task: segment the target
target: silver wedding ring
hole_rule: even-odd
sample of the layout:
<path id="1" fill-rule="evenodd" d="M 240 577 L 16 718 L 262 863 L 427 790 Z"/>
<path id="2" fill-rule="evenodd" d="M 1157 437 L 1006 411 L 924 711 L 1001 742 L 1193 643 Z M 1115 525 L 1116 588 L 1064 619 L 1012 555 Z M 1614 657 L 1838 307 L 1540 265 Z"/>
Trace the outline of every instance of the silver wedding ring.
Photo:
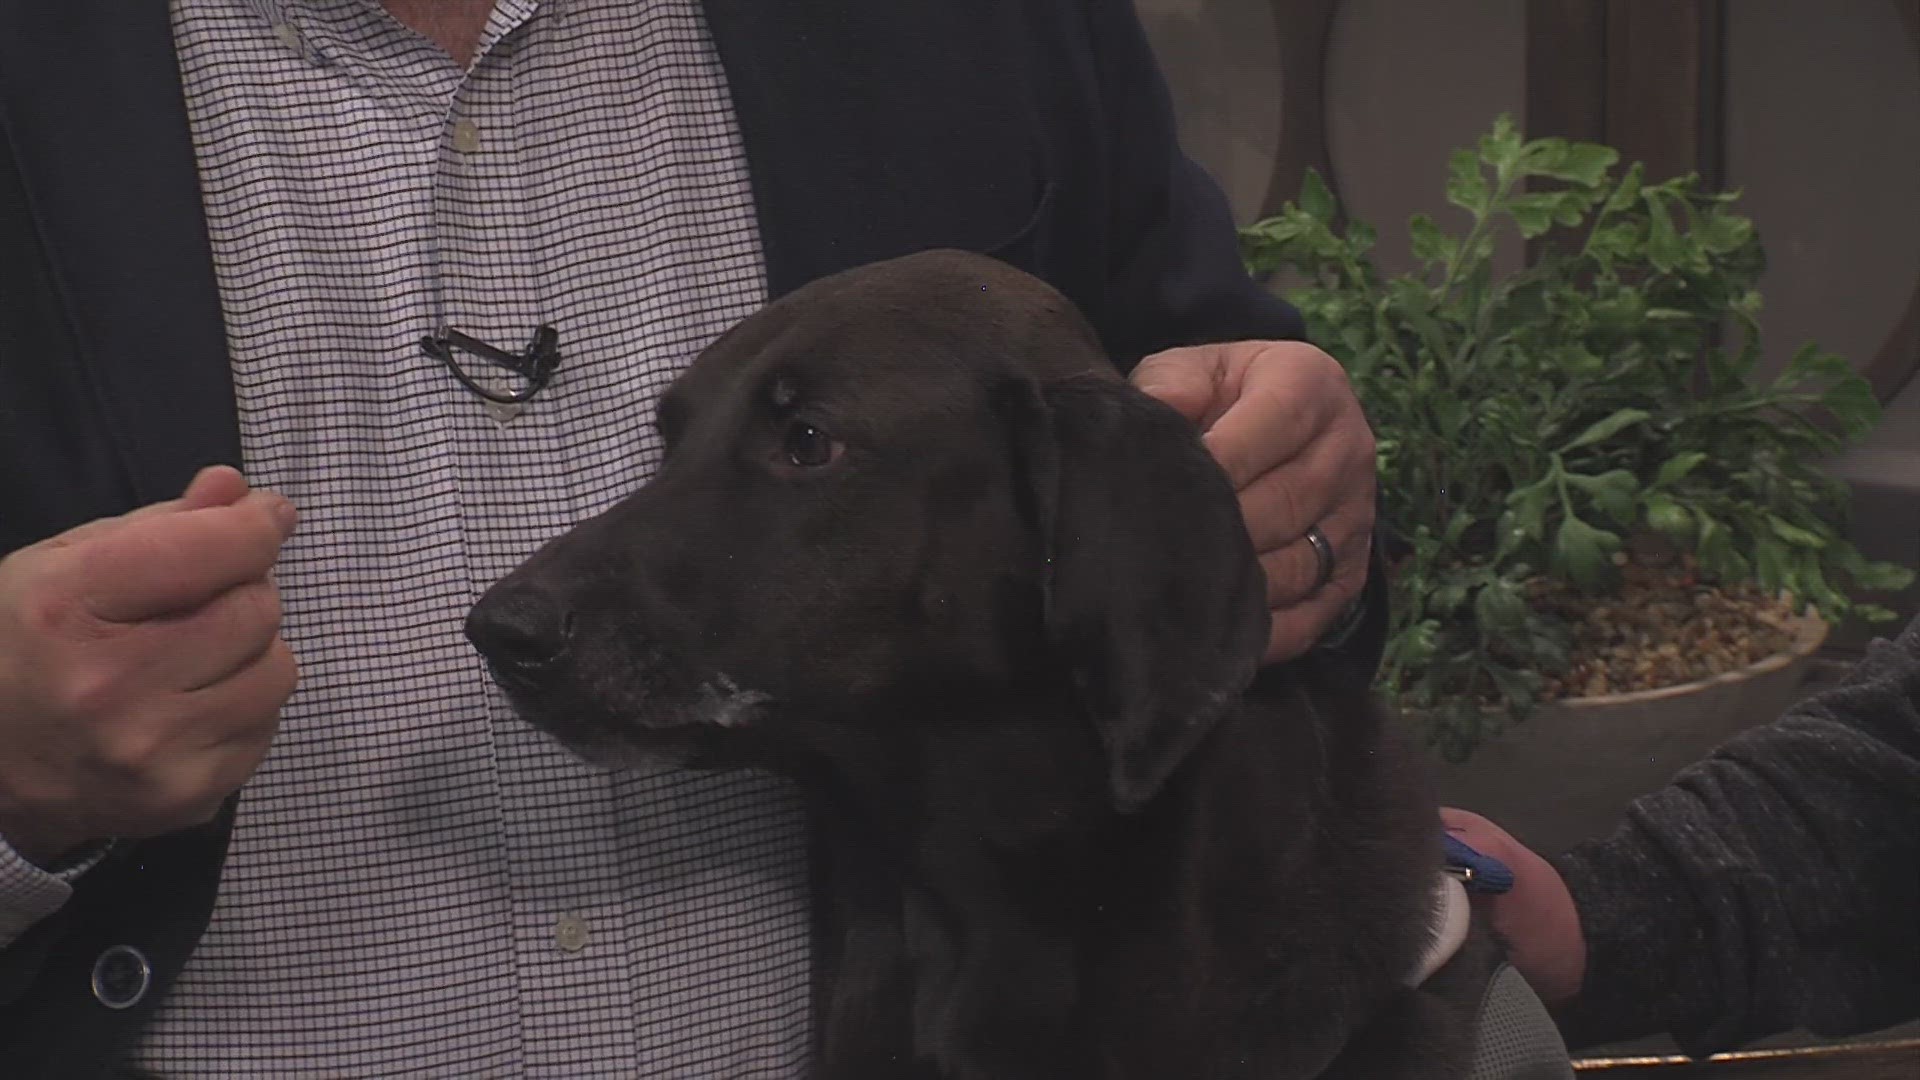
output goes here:
<path id="1" fill-rule="evenodd" d="M 1305 540 L 1313 548 L 1317 562 L 1317 573 L 1308 595 L 1317 594 L 1331 579 L 1335 569 L 1335 556 L 1330 543 L 1319 527 L 1317 525 L 1308 527 L 1305 533 Z"/>

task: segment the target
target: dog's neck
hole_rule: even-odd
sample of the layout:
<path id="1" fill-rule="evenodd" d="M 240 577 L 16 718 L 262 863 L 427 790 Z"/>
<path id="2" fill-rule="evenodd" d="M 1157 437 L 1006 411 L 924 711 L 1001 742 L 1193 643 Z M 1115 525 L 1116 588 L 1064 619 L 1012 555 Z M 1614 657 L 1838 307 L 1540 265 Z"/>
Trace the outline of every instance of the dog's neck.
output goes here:
<path id="1" fill-rule="evenodd" d="M 1005 902 L 1034 903 L 1034 897 L 1014 895 L 1051 888 L 1056 878 L 1085 876 L 1086 868 L 1071 861 L 1085 856 L 1097 835 L 1114 821 L 1094 733 L 1070 721 L 1072 705 L 1064 690 L 1042 694 L 1025 691 L 1001 695 L 951 698 L 933 707 L 922 701 L 910 722 L 899 716 L 876 717 L 866 722 L 820 724 L 812 774 L 802 776 L 838 829 L 858 836 L 867 850 L 887 858 L 900 876 L 963 919 L 988 918 Z M 884 731 L 911 728 L 911 738 L 891 739 Z"/>
<path id="2" fill-rule="evenodd" d="M 1372 813 L 1368 829 L 1408 836 L 1433 826 L 1370 793 L 1333 793 L 1324 786 L 1336 758 L 1364 753 L 1376 732 L 1334 730 L 1283 679 L 1256 688 L 1249 705 L 1229 716 L 1155 799 L 1131 815 L 1114 811 L 1091 735 L 1059 698 L 983 702 L 914 724 L 915 753 L 873 745 L 837 770 L 832 823 L 841 857 L 863 864 L 868 891 L 860 918 L 893 923 L 896 997 L 911 1011 L 912 1052 L 934 1058 L 944 1077 L 1013 1080 L 1026 1076 L 1179 1075 L 1179 1053 L 1207 1052 L 1206 1039 L 1261 1039 L 1242 1025 L 1287 1022 L 1270 1030 L 1326 1033 L 1325 1045 L 1263 1048 L 1273 1076 L 1315 1076 L 1378 995 L 1396 986 L 1418 948 L 1431 874 L 1419 867 L 1383 865 L 1407 847 L 1342 850 L 1341 820 Z M 1360 992 L 1329 995 L 1311 976 L 1337 968 Z M 1348 880 L 1388 881 L 1384 895 L 1343 897 L 1338 892 Z M 983 1045 L 983 1033 L 1020 1033 L 1020 1046 Z M 1328 909 L 1342 925 L 1308 925 L 1303 913 Z M 1265 830 L 1267 843 L 1233 844 L 1248 829 Z M 1074 1058 L 1095 1047 L 1115 1059 L 1098 1063 Z M 1100 1032 L 1080 1030 L 1087 1014 L 1104 1018 Z M 1205 985 L 1167 976 L 1205 972 Z M 1276 730 L 1279 724 L 1309 724 L 1312 732 Z"/>
<path id="3" fill-rule="evenodd" d="M 923 1075 L 901 1068 L 901 1060 L 920 1062 L 941 1078 L 993 1080 L 1087 1076 L 1076 1056 L 1087 1041 L 1073 1033 L 1082 935 L 1098 875 L 1091 864 L 1099 833 L 1114 821 L 1096 737 L 1089 726 L 1076 725 L 1065 693 L 1034 693 L 1031 686 L 1005 695 L 926 695 L 913 716 L 883 715 L 820 724 L 801 738 L 813 754 L 781 753 L 783 766 L 811 760 L 798 777 L 814 800 L 822 838 L 829 845 L 827 901 L 833 903 L 838 955 L 825 958 L 844 998 L 829 1007 L 824 1036 L 838 1075 Z M 1021 1036 L 1019 1046 L 982 1045 L 989 1033 Z M 874 1046 L 888 1032 L 907 1034 L 900 1046 Z"/>

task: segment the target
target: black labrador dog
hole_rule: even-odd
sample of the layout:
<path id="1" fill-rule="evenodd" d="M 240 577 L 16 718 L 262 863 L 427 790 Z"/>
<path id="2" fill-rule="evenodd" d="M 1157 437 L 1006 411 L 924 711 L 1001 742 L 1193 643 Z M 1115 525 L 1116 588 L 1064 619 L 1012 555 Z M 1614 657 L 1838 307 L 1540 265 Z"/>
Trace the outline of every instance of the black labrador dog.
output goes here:
<path id="1" fill-rule="evenodd" d="M 796 779 L 813 800 L 828 856 L 820 1070 L 825 1078 L 1448 1078 L 1465 1069 L 1475 1010 L 1497 956 L 1481 934 L 1417 987 L 1408 978 L 1428 944 L 1441 845 L 1434 794 L 1364 691 L 1311 657 L 1260 669 L 1268 627 L 1262 574 L 1229 484 L 1186 420 L 1117 377 L 1087 322 L 1049 285 L 985 257 L 943 250 L 875 264 L 816 281 L 729 329 L 666 393 L 657 409 L 666 461 L 644 488 L 546 545 L 481 597 L 466 629 L 525 718 L 582 755 L 604 763 L 763 768 Z"/>

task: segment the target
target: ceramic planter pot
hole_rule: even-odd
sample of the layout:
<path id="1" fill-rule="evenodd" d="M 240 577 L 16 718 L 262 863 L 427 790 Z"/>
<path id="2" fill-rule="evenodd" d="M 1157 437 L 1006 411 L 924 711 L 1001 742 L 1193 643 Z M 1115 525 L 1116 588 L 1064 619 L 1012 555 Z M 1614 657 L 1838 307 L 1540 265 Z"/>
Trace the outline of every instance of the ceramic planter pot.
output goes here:
<path id="1" fill-rule="evenodd" d="M 1774 719 L 1797 698 L 1813 655 L 1829 634 L 1827 623 L 1810 615 L 1798 621 L 1792 645 L 1784 652 L 1714 678 L 1652 690 L 1552 702 L 1538 709 L 1532 717 L 1485 744 L 1464 764 L 1437 763 L 1436 774 L 1443 802 L 1485 815 L 1541 854 L 1553 854 L 1582 840 L 1612 832 L 1632 798 L 1665 785 L 1675 774 L 1742 729 Z"/>

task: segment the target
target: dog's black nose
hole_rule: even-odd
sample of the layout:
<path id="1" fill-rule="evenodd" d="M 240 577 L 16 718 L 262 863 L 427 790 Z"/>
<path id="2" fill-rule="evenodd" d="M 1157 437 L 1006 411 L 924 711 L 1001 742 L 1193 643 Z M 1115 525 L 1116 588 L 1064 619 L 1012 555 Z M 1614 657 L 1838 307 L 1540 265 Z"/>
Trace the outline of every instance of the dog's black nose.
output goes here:
<path id="1" fill-rule="evenodd" d="M 466 636 L 488 660 L 501 680 L 526 686 L 539 683 L 556 668 L 556 661 L 568 650 L 573 628 L 572 613 L 547 591 L 523 585 L 492 589 L 474 606 L 465 623 Z"/>

